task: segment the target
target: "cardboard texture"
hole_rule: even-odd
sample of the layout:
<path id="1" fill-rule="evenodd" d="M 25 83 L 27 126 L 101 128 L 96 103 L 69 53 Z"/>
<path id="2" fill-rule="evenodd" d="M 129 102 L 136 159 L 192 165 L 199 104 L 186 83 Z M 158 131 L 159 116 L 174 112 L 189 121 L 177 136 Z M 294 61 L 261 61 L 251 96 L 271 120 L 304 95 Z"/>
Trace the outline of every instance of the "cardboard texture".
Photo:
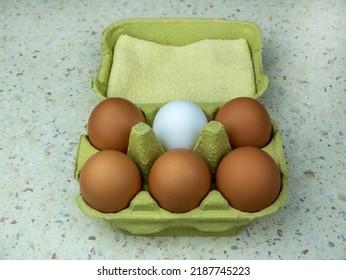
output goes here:
<path id="1" fill-rule="evenodd" d="M 114 48 L 113 61 L 107 91 L 107 97 L 123 97 L 135 103 L 151 103 L 155 100 L 156 104 L 176 100 L 193 100 L 197 102 L 222 102 L 232 96 L 242 93 L 242 95 L 252 97 L 255 93 L 255 83 L 250 50 L 245 39 L 224 40 L 210 39 L 203 40 L 180 47 L 163 45 L 139 39 L 126 35 L 120 35 Z"/>
<path id="2" fill-rule="evenodd" d="M 153 132 L 151 126 L 156 113 L 164 103 L 155 103 L 155 96 L 151 96 L 148 102 L 135 103 L 143 112 L 147 120 L 147 124 L 140 123 L 132 128 L 128 151 L 128 155 L 133 158 L 141 171 L 143 179 L 143 189 L 131 202 L 128 208 L 116 213 L 102 213 L 92 208 L 85 203 L 81 195 L 76 196 L 76 202 L 79 208 L 88 216 L 108 220 L 111 225 L 124 231 L 129 234 L 155 236 L 153 235 L 177 236 L 188 235 L 209 236 L 213 235 L 228 236 L 235 235 L 254 220 L 277 212 L 284 206 L 288 193 L 288 176 L 283 153 L 281 135 L 279 129 L 273 120 L 272 140 L 263 150 L 270 154 L 279 166 L 282 178 L 281 191 L 276 201 L 268 207 L 260 211 L 253 213 L 243 212 L 233 208 L 229 204 L 215 188 L 213 181 L 212 189 L 198 207 L 186 213 L 171 213 L 159 207 L 147 191 L 147 180 L 150 169 L 154 162 L 164 151 Z M 246 39 L 252 59 L 256 90 L 251 97 L 257 98 L 265 92 L 268 84 L 268 77 L 263 73 L 262 58 L 262 34 L 258 27 L 252 23 L 236 21 L 201 19 L 132 19 L 118 22 L 111 25 L 105 29 L 102 35 L 102 51 L 100 67 L 98 73 L 92 82 L 92 87 L 95 93 L 101 100 L 107 98 L 107 92 L 113 60 L 113 50 L 119 36 L 123 34 L 164 45 L 175 46 L 183 46 L 206 39 Z M 224 96 L 216 102 L 196 102 L 206 114 L 209 122 L 203 130 L 193 150 L 204 158 L 214 179 L 216 168 L 219 162 L 231 149 L 227 136 L 222 125 L 212 120 L 219 108 L 227 101 L 242 94 L 233 93 L 228 96 Z M 80 171 L 85 161 L 97 151 L 89 142 L 86 134 L 80 137 L 76 158 L 74 176 L 78 181 Z"/>

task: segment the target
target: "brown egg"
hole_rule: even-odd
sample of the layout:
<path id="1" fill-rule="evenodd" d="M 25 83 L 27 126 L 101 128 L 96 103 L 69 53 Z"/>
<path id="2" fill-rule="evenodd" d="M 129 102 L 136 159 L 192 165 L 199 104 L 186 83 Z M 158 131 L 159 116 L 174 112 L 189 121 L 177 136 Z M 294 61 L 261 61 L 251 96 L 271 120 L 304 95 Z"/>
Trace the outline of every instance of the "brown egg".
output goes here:
<path id="1" fill-rule="evenodd" d="M 95 209 L 106 213 L 117 212 L 125 208 L 127 208 L 130 202 L 141 189 L 141 175 L 137 166 L 133 160 L 128 156 L 121 152 L 113 150 L 104 150 L 95 154 L 86 161 L 81 170 L 80 175 L 80 191 L 85 202 Z"/>
<path id="2" fill-rule="evenodd" d="M 211 184 L 211 178 L 208 167 L 202 157 L 193 151 L 181 148 L 176 148 L 166 152 L 155 161 L 149 173 L 149 191 L 151 195 L 161 207 L 171 212 L 181 213 L 189 211 L 197 207 L 210 190 Z"/>
<path id="3" fill-rule="evenodd" d="M 228 201 L 231 206 L 245 212 L 255 212 L 265 208 L 270 205 L 276 200 L 281 188 L 281 178 L 280 171 L 277 165 L 270 155 L 258 148 L 257 147 L 243 147 L 233 150 L 224 157 L 219 164 L 216 174 L 216 188 Z"/>
<path id="4" fill-rule="evenodd" d="M 246 97 L 240 97 L 231 100 L 224 104 L 215 116 L 215 120 L 220 122 L 225 128 L 232 148 L 234 149 L 243 146 L 252 146 L 261 148 L 268 144 L 271 138 L 272 126 L 270 117 L 264 106 L 258 101 L 254 99 Z"/>
<path id="5" fill-rule="evenodd" d="M 132 127 L 140 122 L 145 122 L 145 117 L 139 108 L 134 104 L 128 100 L 121 98 L 109 98 L 100 102 L 93 110 L 90 115 L 88 122 L 88 138 L 92 145 L 99 150 L 104 150 L 111 149 L 120 151 L 126 153 L 127 151 L 129 141 L 129 137 Z"/>

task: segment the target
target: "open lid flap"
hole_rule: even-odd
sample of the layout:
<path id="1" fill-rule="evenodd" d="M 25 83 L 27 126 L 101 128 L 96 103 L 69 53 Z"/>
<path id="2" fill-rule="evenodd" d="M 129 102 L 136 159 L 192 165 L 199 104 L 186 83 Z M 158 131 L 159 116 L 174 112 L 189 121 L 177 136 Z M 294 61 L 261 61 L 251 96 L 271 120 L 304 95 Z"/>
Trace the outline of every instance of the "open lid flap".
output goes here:
<path id="1" fill-rule="evenodd" d="M 92 84 L 93 89 L 97 96 L 102 99 L 113 96 L 120 96 L 128 99 L 136 103 L 156 103 L 165 102 L 177 99 L 186 99 L 198 102 L 224 102 L 235 97 L 246 96 L 257 98 L 263 94 L 268 85 L 268 77 L 263 73 L 262 56 L 262 34 L 258 27 L 252 23 L 236 21 L 201 19 L 132 19 L 115 23 L 106 28 L 102 34 L 102 51 L 100 68 Z M 236 54 L 234 66 L 237 71 L 233 73 L 227 67 L 232 53 Z M 247 50 L 250 63 L 244 64 L 246 57 L 241 58 L 237 55 L 247 55 L 243 50 Z M 240 90 L 232 87 L 241 85 Z M 239 77 L 245 79 L 241 84 Z M 154 59 L 158 55 L 163 59 Z M 139 69 L 139 65 L 148 68 Z M 133 55 L 132 49 L 138 55 Z M 246 87 L 252 84 L 252 89 Z M 131 67 L 137 71 L 130 71 Z M 245 65 L 242 69 L 241 62 Z M 130 60 L 130 64 L 126 63 Z"/>

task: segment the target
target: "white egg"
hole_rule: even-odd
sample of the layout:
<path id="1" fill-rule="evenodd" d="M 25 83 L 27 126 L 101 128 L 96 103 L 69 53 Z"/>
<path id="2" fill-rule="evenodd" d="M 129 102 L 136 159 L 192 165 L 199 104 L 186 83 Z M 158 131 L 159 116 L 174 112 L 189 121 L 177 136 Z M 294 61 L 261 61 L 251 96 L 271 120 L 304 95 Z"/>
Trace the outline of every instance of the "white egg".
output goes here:
<path id="1" fill-rule="evenodd" d="M 165 150 L 170 150 L 176 148 L 181 148 L 192 149 L 196 143 L 202 130 L 208 121 L 202 109 L 193 102 L 180 100 L 176 100 L 166 104 L 159 110 L 154 119 L 153 126 L 153 130 L 158 139 L 161 143 Z"/>

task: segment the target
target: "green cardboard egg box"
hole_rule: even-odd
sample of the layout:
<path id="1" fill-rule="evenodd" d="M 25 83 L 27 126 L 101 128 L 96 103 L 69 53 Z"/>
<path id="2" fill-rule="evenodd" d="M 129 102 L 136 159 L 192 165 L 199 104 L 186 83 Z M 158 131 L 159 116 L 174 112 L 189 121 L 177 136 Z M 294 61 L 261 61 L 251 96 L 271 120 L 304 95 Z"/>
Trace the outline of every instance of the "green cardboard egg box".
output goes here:
<path id="1" fill-rule="evenodd" d="M 143 188 L 130 203 L 129 207 L 116 213 L 103 213 L 92 208 L 85 202 L 80 194 L 76 198 L 76 202 L 81 211 L 91 217 L 105 219 L 113 226 L 133 235 L 147 235 L 180 236 L 184 235 L 213 236 L 219 235 L 228 236 L 235 235 L 254 220 L 263 217 L 273 214 L 281 209 L 285 204 L 288 193 L 287 171 L 283 154 L 281 134 L 276 123 L 272 119 L 272 138 L 269 144 L 261 149 L 271 155 L 280 168 L 282 181 L 280 194 L 275 202 L 266 208 L 254 213 L 243 212 L 230 206 L 227 201 L 215 188 L 214 177 L 218 163 L 231 149 L 226 133 L 222 125 L 213 119 L 219 108 L 227 101 L 240 95 L 234 96 L 226 96 L 224 102 L 206 103 L 190 100 L 198 104 L 207 116 L 208 123 L 203 130 L 193 150 L 203 157 L 209 168 L 212 178 L 212 185 L 211 190 L 198 207 L 186 213 L 172 213 L 161 208 L 149 194 L 147 182 L 149 171 L 155 160 L 164 152 L 151 127 L 154 117 L 164 103 L 155 103 L 155 96 L 146 103 L 139 104 L 135 102 L 145 115 L 148 124 L 140 123 L 132 128 L 129 143 L 128 154 L 136 163 L 140 169 L 143 180 Z M 182 46 L 205 39 L 234 39 L 245 38 L 250 49 L 255 78 L 256 92 L 253 97 L 257 99 L 264 93 L 268 85 L 268 77 L 263 73 L 262 56 L 262 35 L 260 30 L 255 24 L 248 22 L 211 19 L 187 19 L 133 19 L 117 22 L 106 28 L 102 34 L 101 51 L 102 49 L 100 68 L 92 83 L 92 89 L 101 100 L 107 98 L 107 87 L 113 60 L 113 50 L 119 36 L 123 34 L 161 44 L 175 46 Z M 80 171 L 87 159 L 98 151 L 88 142 L 87 132 L 80 137 L 76 158 L 74 176 L 78 181 Z"/>

